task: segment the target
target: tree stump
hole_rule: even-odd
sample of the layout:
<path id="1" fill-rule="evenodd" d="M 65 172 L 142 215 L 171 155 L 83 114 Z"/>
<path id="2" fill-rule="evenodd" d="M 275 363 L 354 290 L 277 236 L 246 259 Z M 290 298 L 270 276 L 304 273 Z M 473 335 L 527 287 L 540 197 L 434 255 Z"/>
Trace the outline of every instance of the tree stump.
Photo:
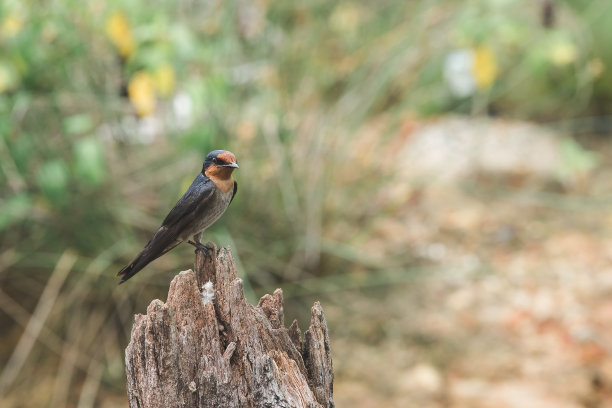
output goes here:
<path id="1" fill-rule="evenodd" d="M 126 349 L 127 391 L 131 408 L 202 407 L 333 407 L 333 373 L 327 324 L 320 304 L 316 302 L 312 308 L 311 323 L 303 338 L 295 320 L 288 329 L 284 326 L 282 289 L 278 289 L 271 295 L 262 296 L 256 308 L 247 302 L 243 292 L 242 280 L 237 277 L 234 261 L 230 250 L 226 248 L 218 250 L 213 246 L 212 259 L 205 256 L 202 251 L 196 251 L 195 271 L 189 270 L 181 272 L 172 280 L 166 304 L 156 298 L 148 306 L 146 315 L 136 314 L 129 344 Z"/>

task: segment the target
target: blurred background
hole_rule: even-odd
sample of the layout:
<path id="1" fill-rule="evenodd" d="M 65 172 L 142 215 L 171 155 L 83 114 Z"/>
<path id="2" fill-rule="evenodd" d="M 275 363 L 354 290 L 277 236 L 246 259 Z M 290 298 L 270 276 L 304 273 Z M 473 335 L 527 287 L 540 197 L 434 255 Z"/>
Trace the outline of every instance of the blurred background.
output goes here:
<path id="1" fill-rule="evenodd" d="M 144 313 L 152 298 L 165 298 L 172 276 L 193 266 L 193 248 L 183 244 L 119 287 L 116 272 L 135 256 L 200 169 L 207 151 L 227 148 L 238 156 L 238 195 L 226 213 L 203 238 L 232 248 L 250 301 L 283 287 L 287 325 L 296 317 L 305 330 L 313 301 L 320 300 L 328 317 L 335 371 L 335 400 L 338 407 L 612 407 L 612 45 L 612 5 L 608 0 L 306 1 L 159 1 L 3 0 L 0 5 L 0 401 L 2 407 L 126 407 L 123 353 L 135 313 Z"/>

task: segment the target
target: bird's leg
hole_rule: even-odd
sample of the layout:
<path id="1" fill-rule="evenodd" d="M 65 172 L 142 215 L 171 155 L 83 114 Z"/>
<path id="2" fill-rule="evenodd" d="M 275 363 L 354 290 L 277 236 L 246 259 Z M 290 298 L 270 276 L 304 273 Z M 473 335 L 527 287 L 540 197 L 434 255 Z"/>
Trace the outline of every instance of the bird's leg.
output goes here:
<path id="1" fill-rule="evenodd" d="M 186 242 L 192 245 L 197 249 L 198 249 L 202 250 L 209 259 L 212 260 L 212 257 L 210 253 L 210 248 L 207 246 L 201 243 L 201 236 L 202 232 L 193 235 L 193 241 L 190 240 Z"/>
<path id="2" fill-rule="evenodd" d="M 193 235 L 193 239 L 196 244 L 207 249 L 209 248 L 201 243 L 202 232 L 200 232 Z"/>

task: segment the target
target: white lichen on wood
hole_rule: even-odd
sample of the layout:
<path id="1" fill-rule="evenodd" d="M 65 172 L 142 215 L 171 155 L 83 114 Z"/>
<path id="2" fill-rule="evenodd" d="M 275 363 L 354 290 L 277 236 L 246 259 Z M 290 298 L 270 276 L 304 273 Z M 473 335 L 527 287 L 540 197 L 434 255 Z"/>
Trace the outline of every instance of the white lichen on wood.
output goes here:
<path id="1" fill-rule="evenodd" d="M 205 305 L 209 303 L 212 303 L 214 299 L 214 287 L 213 282 L 209 281 L 203 285 L 202 288 L 202 301 L 203 305 Z"/>

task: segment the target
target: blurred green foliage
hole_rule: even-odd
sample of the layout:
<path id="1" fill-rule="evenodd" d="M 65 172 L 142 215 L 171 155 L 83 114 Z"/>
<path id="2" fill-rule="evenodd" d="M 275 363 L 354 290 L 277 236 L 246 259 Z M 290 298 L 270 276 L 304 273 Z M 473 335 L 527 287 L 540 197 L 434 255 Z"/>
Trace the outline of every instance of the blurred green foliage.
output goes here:
<path id="1" fill-rule="evenodd" d="M 330 134 L 339 126 L 354 129 L 379 114 L 438 114 L 446 112 L 498 112 L 508 116 L 551 120 L 603 111 L 610 101 L 609 38 L 606 16 L 612 12 L 605 1 L 553 2 L 547 18 L 542 3 L 511 0 L 465 1 L 455 2 L 315 2 L 299 5 L 280 2 L 236 3 L 239 7 L 214 1 L 201 3 L 161 1 L 154 7 L 143 1 L 98 3 L 74 1 L 53 1 L 41 8 L 36 1 L 6 1 L 1 4 L 0 91 L 3 203 L 0 213 L 4 233 L 18 246 L 26 235 L 41 237 L 43 247 L 56 252 L 68 244 L 91 255 L 127 233 L 116 207 L 132 204 L 113 188 L 133 169 L 116 170 L 136 154 L 141 170 L 196 153 L 201 156 L 212 148 L 254 145 L 248 158 L 263 167 L 271 150 L 260 145 L 279 142 L 286 150 L 295 144 L 297 129 L 309 114 L 328 122 Z M 450 53 L 466 49 L 472 87 L 457 96 L 443 74 Z M 272 210 L 263 205 L 253 215 L 270 219 L 273 225 L 283 194 L 272 193 Z M 261 134 L 271 125 L 278 134 L 272 142 Z M 287 150 L 278 171 L 289 171 L 290 155 Z M 70 226 L 71 236 L 58 237 L 58 226 Z M 129 174 L 132 179 L 148 177 L 143 173 Z M 160 148 L 160 136 L 166 138 L 168 146 Z M 37 248 L 30 239 L 24 251 Z M 303 206 L 305 197 L 297 197 L 297 206 Z M 77 225 L 91 225 L 90 230 L 79 229 Z M 283 234 L 291 236 L 296 232 L 290 229 Z M 82 237 L 95 233 L 95 240 Z M 242 128 L 244 138 L 235 137 Z M 242 143 L 251 136 L 255 142 Z"/>
<path id="2" fill-rule="evenodd" d="M 356 130 L 383 116 L 396 128 L 404 117 L 459 113 L 493 113 L 535 120 L 553 121 L 608 112 L 612 99 L 612 8 L 607 0 L 556 1 L 548 18 L 540 2 L 509 0 L 422 1 L 311 1 L 306 3 L 275 1 L 125 1 L 7 0 L 0 3 L 0 244 L 4 255 L 0 278 L 6 290 L 31 308 L 61 253 L 70 248 L 80 256 L 67 284 L 73 290 L 72 306 L 89 306 L 101 314 L 99 328 L 119 314 L 124 324 L 149 296 L 128 296 L 165 292 L 168 273 L 185 262 L 152 265 L 149 270 L 166 273 L 153 288 L 125 285 L 117 295 L 113 273 L 134 256 L 201 166 L 203 155 L 216 147 L 234 150 L 240 162 L 238 198 L 212 231 L 222 244 L 234 243 L 256 287 L 330 273 L 339 264 L 332 259 L 321 262 L 326 240 L 362 239 L 364 229 L 377 212 L 366 191 L 380 181 L 354 174 L 367 170 L 375 144 L 363 148 L 364 161 L 355 164 L 351 175 L 341 174 L 340 164 L 354 151 Z M 469 67 L 458 73 L 468 79 L 467 91 L 457 95 L 444 73 L 452 52 L 461 51 Z M 567 145 L 565 151 L 573 167 L 590 167 L 594 158 L 583 156 L 578 145 Z M 391 132 L 381 132 L 374 142 L 385 145 Z M 64 332 L 67 319 L 58 318 L 56 333 Z M 110 373 L 108 383 L 120 381 L 121 374 Z M 84 350 L 95 350 L 94 343 L 79 345 Z M 101 306 L 111 297 L 117 304 Z M 344 227 L 331 229 L 332 221 Z"/>
<path id="3" fill-rule="evenodd" d="M 305 149 L 307 155 L 335 146 L 311 133 L 334 134 L 338 143 L 351 142 L 348 133 L 380 115 L 432 115 L 447 112 L 496 112 L 507 116 L 551 120 L 603 112 L 611 101 L 607 17 L 611 12 L 605 1 L 548 2 L 523 2 L 515 0 L 406 2 L 312 2 L 302 5 L 273 2 L 201 3 L 161 1 L 154 7 L 143 1 L 98 3 L 75 1 L 52 1 L 44 7 L 28 1 L 3 1 L 0 13 L 0 105 L 2 205 L 0 211 L 3 245 L 26 255 L 42 249 L 57 254 L 68 246 L 89 257 L 123 238 L 132 241 L 133 231 L 125 219 L 149 219 L 140 232 L 145 236 L 168 207 L 168 199 L 181 194 L 177 186 L 161 187 L 163 202 L 153 201 L 153 207 L 140 207 L 143 190 L 133 194 L 116 187 L 126 180 L 151 182 L 150 191 L 172 177 L 155 178 L 159 171 L 173 171 L 178 178 L 190 174 L 186 166 L 168 166 L 186 157 L 191 164 L 215 147 L 245 149 L 240 159 L 252 162 L 241 193 L 249 202 L 249 209 L 238 201 L 244 224 L 256 224 L 249 235 L 269 243 L 274 254 L 274 239 L 285 238 L 277 255 L 282 266 L 308 245 L 307 223 L 292 224 L 295 215 L 313 204 L 309 195 L 327 184 L 323 178 L 314 181 L 319 187 L 301 188 L 309 180 L 308 161 L 294 163 L 295 149 Z M 454 52 L 467 67 L 449 73 L 444 70 Z M 262 192 L 250 188 L 262 179 L 270 181 Z M 467 81 L 459 93 L 453 90 L 453 81 Z M 304 130 L 312 119 L 319 125 Z M 251 257 L 258 253 L 252 243 Z"/>

